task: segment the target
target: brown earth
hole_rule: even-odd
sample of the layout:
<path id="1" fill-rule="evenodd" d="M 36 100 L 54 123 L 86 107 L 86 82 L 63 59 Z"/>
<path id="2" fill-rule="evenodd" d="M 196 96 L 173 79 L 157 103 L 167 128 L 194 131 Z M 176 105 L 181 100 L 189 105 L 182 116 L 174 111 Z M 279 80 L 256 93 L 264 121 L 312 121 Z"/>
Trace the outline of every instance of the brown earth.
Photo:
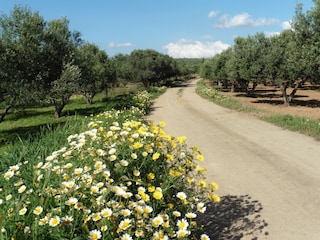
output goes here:
<path id="1" fill-rule="evenodd" d="M 315 89 L 320 89 L 320 86 L 312 88 L 307 86 L 303 88 L 298 90 L 292 102 L 289 107 L 284 106 L 283 103 L 281 94 L 280 90 L 273 87 L 268 87 L 263 85 L 259 85 L 256 90 L 256 95 L 253 97 L 249 97 L 242 93 L 223 92 L 223 95 L 233 97 L 244 105 L 254 107 L 268 112 L 286 114 L 297 116 L 306 117 L 311 119 L 320 120 L 320 91 L 316 91 Z M 290 88 L 288 92 L 292 91 Z"/>
<path id="2" fill-rule="evenodd" d="M 197 80 L 193 80 L 183 87 L 170 88 L 154 102 L 153 110 L 147 118 L 157 123 L 164 120 L 167 124 L 165 131 L 173 136 L 187 136 L 187 145 L 192 146 L 198 146 L 205 158 L 204 165 L 208 182 L 215 181 L 220 185 L 218 192 L 221 197 L 221 203 L 210 205 L 204 215 L 200 216 L 201 222 L 205 227 L 205 232 L 209 234 L 212 239 L 222 240 L 226 239 L 239 240 L 255 239 L 264 240 L 303 240 L 320 240 L 320 173 L 320 143 L 310 137 L 283 129 L 263 121 L 254 116 L 226 109 L 200 97 L 195 93 L 195 89 Z M 248 104 L 258 105 L 272 111 L 278 111 L 297 114 L 302 114 L 319 119 L 319 115 L 315 113 L 316 108 L 301 106 L 285 108 L 280 105 L 273 106 L 263 103 L 253 103 L 259 99 L 240 98 Z M 298 91 L 299 99 L 314 99 L 319 102 L 319 95 L 312 91 Z M 265 97 L 261 100 L 270 100 Z"/>

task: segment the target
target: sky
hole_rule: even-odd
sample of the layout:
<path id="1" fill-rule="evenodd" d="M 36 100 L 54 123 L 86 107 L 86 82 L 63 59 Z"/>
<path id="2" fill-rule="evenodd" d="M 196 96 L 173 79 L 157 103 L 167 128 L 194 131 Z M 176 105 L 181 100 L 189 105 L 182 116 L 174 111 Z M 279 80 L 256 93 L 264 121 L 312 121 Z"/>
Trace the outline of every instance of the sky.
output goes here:
<path id="1" fill-rule="evenodd" d="M 310 11 L 314 6 L 313 0 L 90 0 L 0 0 L 0 13 L 8 16 L 15 5 L 27 6 L 34 12 L 39 12 L 42 17 L 48 21 L 65 17 L 70 21 L 69 25 L 70 29 L 79 31 L 85 41 L 95 44 L 101 49 L 106 51 L 108 56 L 112 57 L 117 54 L 130 54 L 133 50 L 142 49 L 151 49 L 175 58 L 206 58 L 211 57 L 221 52 L 234 44 L 234 39 L 239 36 L 243 37 L 252 36 L 259 32 L 263 32 L 267 36 L 278 34 L 285 29 L 290 28 L 290 21 L 294 16 L 297 2 L 303 4 L 303 11 Z"/>

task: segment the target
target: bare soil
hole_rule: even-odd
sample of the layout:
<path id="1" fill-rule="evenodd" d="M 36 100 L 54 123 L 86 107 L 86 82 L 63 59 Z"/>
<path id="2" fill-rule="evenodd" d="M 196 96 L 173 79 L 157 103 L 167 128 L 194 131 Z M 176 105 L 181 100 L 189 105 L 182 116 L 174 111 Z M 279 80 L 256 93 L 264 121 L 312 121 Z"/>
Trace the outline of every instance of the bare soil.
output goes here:
<path id="1" fill-rule="evenodd" d="M 195 93 L 195 89 L 197 80 L 193 80 L 184 87 L 170 88 L 154 102 L 153 110 L 147 118 L 157 123 L 164 120 L 167 124 L 165 131 L 173 136 L 187 136 L 187 145 L 192 146 L 198 146 L 205 158 L 203 165 L 207 170 L 206 174 L 208 182 L 213 181 L 218 183 L 220 187 L 217 193 L 221 195 L 221 204 L 210 204 L 205 214 L 199 217 L 211 239 L 222 240 L 226 239 L 239 240 L 253 239 L 284 240 L 299 240 L 303 239 L 318 240 L 320 235 L 320 147 L 320 143 L 309 137 L 277 127 L 261 120 L 254 116 L 226 109 L 200 97 Z M 273 111 L 284 113 L 307 116 L 319 119 L 319 113 L 314 112 L 320 109 L 304 105 L 285 108 L 280 104 L 256 101 L 274 101 L 281 100 L 263 96 L 253 99 L 238 97 L 241 101 Z M 310 103 L 314 102 L 319 105 L 319 94 L 313 91 L 298 91 L 298 100 L 310 99 Z"/>
<path id="2" fill-rule="evenodd" d="M 315 87 L 307 86 L 298 90 L 292 102 L 289 107 L 284 106 L 283 103 L 281 93 L 279 89 L 262 85 L 258 85 L 255 96 L 251 97 L 247 96 L 243 93 L 222 92 L 223 95 L 229 96 L 234 98 L 245 106 L 249 106 L 269 112 L 276 113 L 287 114 L 291 115 L 296 116 L 306 117 L 311 119 L 320 120 L 320 86 L 313 86 Z M 290 88 L 288 92 L 292 91 Z"/>

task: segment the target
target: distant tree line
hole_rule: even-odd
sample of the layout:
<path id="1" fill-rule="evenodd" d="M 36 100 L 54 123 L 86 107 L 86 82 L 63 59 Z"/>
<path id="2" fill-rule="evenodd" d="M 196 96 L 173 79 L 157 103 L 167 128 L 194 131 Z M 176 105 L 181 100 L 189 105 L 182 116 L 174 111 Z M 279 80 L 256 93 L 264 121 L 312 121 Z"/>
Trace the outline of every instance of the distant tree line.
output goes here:
<path id="1" fill-rule="evenodd" d="M 254 94 L 255 89 L 258 84 L 270 84 L 280 88 L 282 93 L 284 105 L 289 105 L 298 89 L 306 83 L 316 84 L 320 84 L 320 0 L 314 0 L 315 7 L 308 11 L 303 12 L 302 4 L 297 4 L 295 15 L 291 23 L 292 29 L 283 31 L 280 35 L 275 35 L 271 37 L 267 37 L 262 33 L 258 33 L 253 36 L 235 38 L 234 45 L 221 53 L 205 61 L 201 66 L 200 73 L 202 77 L 213 81 L 223 87 L 232 89 L 230 91 L 243 91 L 250 95 Z M 290 92 L 287 91 L 290 87 Z"/>
<path id="2" fill-rule="evenodd" d="M 32 106 L 46 104 L 54 106 L 54 114 L 56 118 L 60 117 L 63 109 L 73 94 L 81 94 L 86 100 L 88 104 L 92 104 L 95 95 L 103 91 L 107 93 L 110 88 L 129 82 L 141 82 L 146 88 L 163 84 L 169 79 L 188 75 L 195 72 L 194 66 L 189 70 L 183 65 L 167 55 L 149 49 L 145 50 L 135 50 L 129 55 L 118 54 L 112 58 L 108 57 L 107 53 L 96 45 L 82 40 L 80 31 L 70 31 L 68 18 L 64 18 L 47 21 L 37 12 L 32 12 L 30 8 L 16 5 L 9 15 L 0 15 L 0 107 L 2 111 L 0 115 L 0 124 L 10 109 L 22 109 Z"/>

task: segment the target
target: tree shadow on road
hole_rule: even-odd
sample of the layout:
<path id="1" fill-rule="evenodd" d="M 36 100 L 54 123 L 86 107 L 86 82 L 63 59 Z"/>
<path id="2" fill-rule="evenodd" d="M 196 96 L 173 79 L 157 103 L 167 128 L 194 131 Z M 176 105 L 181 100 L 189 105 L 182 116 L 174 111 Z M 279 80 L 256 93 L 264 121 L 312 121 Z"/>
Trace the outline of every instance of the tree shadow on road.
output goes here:
<path id="1" fill-rule="evenodd" d="M 229 195 L 221 197 L 221 203 L 212 203 L 208 205 L 205 213 L 198 216 L 198 221 L 204 228 L 204 232 L 209 236 L 211 240 L 239 240 L 243 238 L 257 240 L 261 236 L 267 237 L 268 233 L 265 228 L 269 225 L 262 218 L 260 214 L 261 210 L 263 209 L 261 203 L 255 200 L 252 200 L 250 196 L 246 195 L 240 196 L 232 196 Z"/>

